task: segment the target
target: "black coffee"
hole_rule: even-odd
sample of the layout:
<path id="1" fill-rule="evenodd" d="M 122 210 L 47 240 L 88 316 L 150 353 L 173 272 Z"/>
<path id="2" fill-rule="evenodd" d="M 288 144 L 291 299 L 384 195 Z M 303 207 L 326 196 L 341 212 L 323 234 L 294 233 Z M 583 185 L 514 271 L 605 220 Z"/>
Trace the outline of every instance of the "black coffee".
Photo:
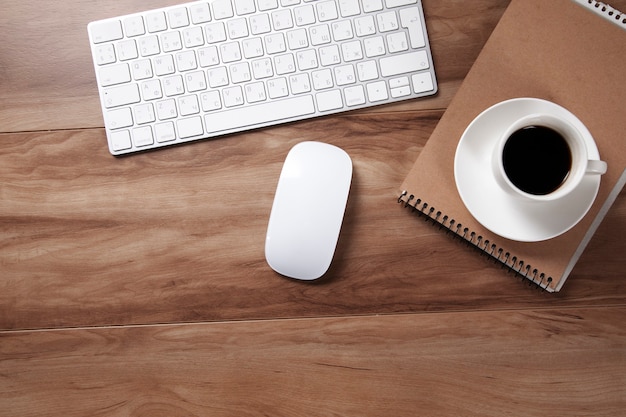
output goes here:
<path id="1" fill-rule="evenodd" d="M 550 128 L 542 126 L 527 126 L 516 131 L 511 135 L 505 144 L 502 157 L 505 172 L 511 182 L 518 188 L 527 193 L 537 195 L 546 195 L 558 189 L 567 177 L 571 169 L 572 157 L 569 146 L 561 134 Z"/>

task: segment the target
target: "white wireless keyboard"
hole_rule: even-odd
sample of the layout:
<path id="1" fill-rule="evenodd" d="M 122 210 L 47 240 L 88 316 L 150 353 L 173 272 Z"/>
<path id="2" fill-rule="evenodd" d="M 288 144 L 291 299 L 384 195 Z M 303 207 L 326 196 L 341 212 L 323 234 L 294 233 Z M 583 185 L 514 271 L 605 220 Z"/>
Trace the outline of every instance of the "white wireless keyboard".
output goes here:
<path id="1" fill-rule="evenodd" d="M 117 155 L 350 110 L 435 94 L 437 87 L 421 2 L 417 0 L 216 0 L 194 2 L 90 23 L 88 29 L 110 153 Z"/>

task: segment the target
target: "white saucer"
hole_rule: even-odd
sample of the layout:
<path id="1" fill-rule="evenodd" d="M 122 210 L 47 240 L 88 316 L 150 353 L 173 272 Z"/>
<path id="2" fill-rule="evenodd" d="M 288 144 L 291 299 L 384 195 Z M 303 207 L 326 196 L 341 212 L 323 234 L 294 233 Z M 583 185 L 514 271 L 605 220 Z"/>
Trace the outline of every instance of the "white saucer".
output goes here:
<path id="1" fill-rule="evenodd" d="M 577 224 L 586 214 L 595 200 L 600 184 L 601 175 L 586 175 L 576 190 L 559 200 L 544 202 L 527 201 L 504 191 L 497 183 L 492 170 L 492 157 L 496 143 L 507 127 L 522 116 L 538 112 L 546 112 L 566 119 L 584 133 L 589 159 L 599 159 L 599 153 L 593 138 L 581 121 L 566 109 L 549 101 L 531 98 L 516 98 L 499 103 L 484 111 L 473 120 L 463 134 L 457 147 L 454 164 L 454 172 L 457 188 L 461 198 L 469 211 L 479 223 L 491 231 L 505 238 L 519 241 L 530 242 L 546 240 L 564 233 Z"/>

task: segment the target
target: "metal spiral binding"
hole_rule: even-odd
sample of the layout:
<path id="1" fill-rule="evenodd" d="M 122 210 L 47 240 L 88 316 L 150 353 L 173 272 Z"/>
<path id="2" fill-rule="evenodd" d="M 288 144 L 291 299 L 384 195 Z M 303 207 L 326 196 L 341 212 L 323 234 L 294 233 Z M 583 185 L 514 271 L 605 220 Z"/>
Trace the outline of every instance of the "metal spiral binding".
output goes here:
<path id="1" fill-rule="evenodd" d="M 594 0 L 573 0 L 577 3 L 581 5 L 590 9 L 600 16 L 612 22 L 625 29 L 626 29 L 626 14 L 614 8 L 608 4 L 600 1 Z"/>
<path id="2" fill-rule="evenodd" d="M 507 251 L 465 227 L 440 211 L 438 211 L 427 203 L 404 190 L 398 198 L 397 202 L 404 205 L 405 208 L 409 208 L 420 216 L 424 217 L 426 221 L 430 221 L 433 225 L 437 225 L 465 243 L 498 262 L 509 270 L 518 275 L 529 280 L 539 288 L 546 289 L 551 283 L 553 278 L 546 275 L 517 257 L 512 255 Z"/>

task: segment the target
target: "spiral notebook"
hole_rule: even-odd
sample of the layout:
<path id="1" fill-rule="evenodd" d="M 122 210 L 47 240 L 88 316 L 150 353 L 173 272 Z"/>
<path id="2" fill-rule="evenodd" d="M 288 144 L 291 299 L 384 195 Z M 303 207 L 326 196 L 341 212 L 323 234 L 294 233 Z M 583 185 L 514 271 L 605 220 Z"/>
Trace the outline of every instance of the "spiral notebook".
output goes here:
<path id="1" fill-rule="evenodd" d="M 398 199 L 402 206 L 439 224 L 440 228 L 470 243 L 484 253 L 550 292 L 559 291 L 600 223 L 626 182 L 626 132 L 623 125 L 626 114 L 626 55 L 623 51 L 626 44 L 626 15 L 605 4 L 588 0 L 512 0 L 401 186 Z M 469 212 L 459 194 L 454 177 L 454 159 L 458 143 L 468 125 L 486 109 L 499 102 L 518 97 L 532 97 L 551 101 L 567 109 L 579 118 L 593 135 L 601 157 L 608 165 L 608 172 L 602 176 L 598 193 L 590 209 L 575 226 L 559 236 L 536 242 L 525 242 L 504 238 L 482 226 Z"/>

